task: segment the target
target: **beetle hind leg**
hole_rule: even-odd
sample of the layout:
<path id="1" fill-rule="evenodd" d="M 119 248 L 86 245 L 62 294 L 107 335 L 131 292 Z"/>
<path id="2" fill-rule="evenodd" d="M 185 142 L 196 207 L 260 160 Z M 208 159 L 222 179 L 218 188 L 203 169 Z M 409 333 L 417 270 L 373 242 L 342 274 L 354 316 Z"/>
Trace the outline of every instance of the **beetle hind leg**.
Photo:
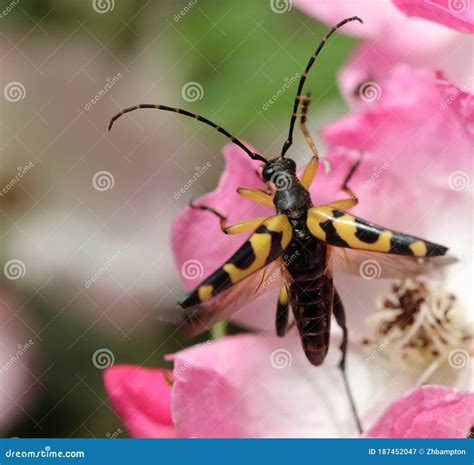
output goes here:
<path id="1" fill-rule="evenodd" d="M 363 433 L 361 422 L 357 410 L 350 385 L 348 380 L 346 368 L 346 359 L 348 339 L 348 332 L 346 324 L 345 311 L 341 300 L 336 290 L 335 291 L 333 301 L 333 311 L 336 321 L 341 328 L 343 333 L 342 337 L 342 341 L 340 345 L 340 349 L 342 353 L 339 367 L 342 373 L 345 389 L 350 402 L 351 408 L 359 433 Z"/>
<path id="2" fill-rule="evenodd" d="M 362 156 L 358 156 L 360 157 L 353 161 L 351 167 L 342 184 L 341 189 L 345 192 L 351 197 L 347 199 L 337 200 L 326 205 L 331 208 L 343 210 L 348 210 L 358 204 L 358 198 L 354 191 L 349 187 L 349 182 L 359 167 L 361 162 Z"/>
<path id="3" fill-rule="evenodd" d="M 289 298 L 287 284 L 283 281 L 281 285 L 279 294 L 278 299 L 276 315 L 275 324 L 276 322 L 276 332 L 279 337 L 284 337 L 286 333 L 288 328 L 289 314 Z"/>

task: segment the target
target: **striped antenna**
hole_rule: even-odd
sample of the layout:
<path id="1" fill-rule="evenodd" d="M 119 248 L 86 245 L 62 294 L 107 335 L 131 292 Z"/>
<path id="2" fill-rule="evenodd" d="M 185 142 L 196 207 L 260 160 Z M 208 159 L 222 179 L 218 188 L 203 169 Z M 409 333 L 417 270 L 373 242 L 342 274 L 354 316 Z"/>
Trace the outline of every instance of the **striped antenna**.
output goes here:
<path id="1" fill-rule="evenodd" d="M 238 146 L 248 154 L 251 159 L 261 161 L 268 165 L 268 161 L 262 156 L 253 152 L 244 144 L 238 139 L 221 127 L 206 118 L 183 109 L 163 105 L 151 104 L 140 104 L 132 107 L 126 108 L 121 111 L 112 117 L 109 124 L 108 129 L 110 131 L 115 121 L 123 115 L 138 109 L 155 109 L 177 113 L 194 118 L 212 127 L 224 135 L 232 142 Z"/>
<path id="2" fill-rule="evenodd" d="M 333 27 L 331 29 L 320 42 L 317 48 L 311 57 L 300 79 L 291 117 L 288 137 L 283 146 L 281 154 L 283 158 L 293 142 L 293 135 L 297 114 L 299 104 L 302 97 L 302 90 L 308 74 L 317 57 L 324 45 L 335 31 L 347 23 L 353 21 L 364 22 L 359 17 L 355 16 L 343 20 Z"/>

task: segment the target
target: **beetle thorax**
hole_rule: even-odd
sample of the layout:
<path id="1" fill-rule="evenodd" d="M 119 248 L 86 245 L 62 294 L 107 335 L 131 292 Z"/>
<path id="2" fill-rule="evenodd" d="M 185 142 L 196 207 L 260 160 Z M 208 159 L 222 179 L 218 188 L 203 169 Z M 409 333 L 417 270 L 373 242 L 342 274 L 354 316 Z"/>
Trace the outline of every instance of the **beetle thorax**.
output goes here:
<path id="1" fill-rule="evenodd" d="M 301 217 L 306 215 L 308 209 L 312 207 L 312 204 L 309 192 L 306 189 L 300 182 L 296 175 L 291 175 L 286 178 L 287 182 L 283 187 L 281 182 L 279 187 L 275 182 L 275 190 L 274 201 L 277 211 L 286 215 L 291 218 Z"/>

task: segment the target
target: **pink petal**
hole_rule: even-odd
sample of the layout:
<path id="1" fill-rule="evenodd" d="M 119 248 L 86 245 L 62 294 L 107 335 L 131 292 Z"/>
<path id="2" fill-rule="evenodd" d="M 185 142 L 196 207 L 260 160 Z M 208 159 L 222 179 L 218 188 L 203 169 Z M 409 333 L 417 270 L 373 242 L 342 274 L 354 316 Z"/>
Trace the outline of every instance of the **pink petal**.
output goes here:
<path id="1" fill-rule="evenodd" d="M 175 431 L 171 418 L 171 387 L 166 378 L 168 374 L 167 370 L 161 369 L 148 369 L 137 366 L 121 365 L 108 368 L 104 375 L 104 382 L 106 391 L 110 398 L 114 409 L 123 421 L 131 437 L 148 438 L 168 438 L 175 437 Z"/>
<path id="2" fill-rule="evenodd" d="M 324 366 L 314 367 L 307 361 L 298 338 L 293 333 L 284 338 L 243 335 L 228 337 L 181 351 L 173 356 L 175 363 L 172 411 L 178 437 L 345 437 L 358 435 L 347 402 L 340 372 L 337 366 L 340 356 L 338 348 L 339 340 L 335 337 Z M 363 412 L 376 407 L 382 399 L 384 407 L 392 397 L 385 391 L 379 392 L 381 384 L 381 372 L 365 360 L 366 356 L 354 347 L 349 356 L 349 374 L 358 405 Z M 396 385 L 403 384 L 400 379 Z"/>
<path id="3" fill-rule="evenodd" d="M 384 40 L 367 40 L 357 46 L 345 67 L 339 73 L 338 80 L 341 91 L 347 101 L 353 106 L 371 106 L 373 102 L 380 98 L 380 87 L 392 70 L 404 64 L 417 69 L 425 69 L 429 71 L 441 70 L 451 81 L 464 90 L 474 91 L 474 79 L 472 79 L 472 68 L 470 62 L 464 58 L 471 55 L 474 44 L 473 38 L 467 36 L 463 37 L 453 32 L 451 39 L 430 51 L 426 50 L 421 50 L 415 47 L 402 52 L 389 47 Z"/>
<path id="4" fill-rule="evenodd" d="M 465 438 L 469 436 L 470 429 L 474 423 L 474 393 L 458 391 L 445 386 L 427 385 L 410 391 L 391 405 L 382 415 L 376 424 L 366 433 L 366 437 L 413 438 Z"/>
<path id="5" fill-rule="evenodd" d="M 453 115 L 457 117 L 461 125 L 470 136 L 474 136 L 474 97 L 471 93 L 465 92 L 450 83 L 442 73 L 438 72 L 436 75 L 436 82 L 439 90 L 444 98 L 444 100 L 440 108 L 444 111 L 449 107 L 451 110 Z"/>
<path id="6" fill-rule="evenodd" d="M 402 11 L 409 16 L 415 16 L 427 19 L 436 22 L 465 33 L 474 33 L 474 6 L 470 0 L 393 0 L 393 3 Z"/>
<path id="7" fill-rule="evenodd" d="M 356 14 L 364 20 L 364 24 L 349 24 L 338 31 L 342 34 L 352 34 L 365 38 L 352 55 L 348 66 L 341 72 L 340 83 L 344 96 L 352 105 L 359 101 L 356 97 L 360 84 L 373 81 L 377 82 L 396 65 L 403 63 L 433 71 L 439 69 L 445 73 L 451 81 L 466 90 L 474 91 L 474 83 L 470 61 L 464 58 L 472 54 L 473 42 L 471 37 L 462 35 L 439 24 L 416 18 L 408 18 L 389 0 L 382 0 L 370 3 L 361 0 L 348 3 L 325 0 L 316 2 L 309 0 L 295 0 L 294 4 L 308 14 L 332 26 L 344 18 Z M 450 1 L 454 5 L 469 5 L 468 0 Z M 412 4 L 407 0 L 404 4 Z"/>
<path id="8" fill-rule="evenodd" d="M 294 6 L 311 16 L 324 22 L 329 26 L 333 26 L 346 17 L 357 15 L 363 20 L 364 24 L 355 22 L 346 25 L 338 31 L 342 33 L 364 38 L 381 38 L 394 49 L 406 52 L 415 48 L 412 44 L 416 43 L 416 50 L 432 50 L 436 48 L 453 34 L 450 31 L 436 24 L 432 24 L 423 20 L 413 19 L 409 20 L 394 6 L 390 0 L 379 0 L 375 2 L 367 2 L 363 0 L 357 0 L 349 2 L 340 2 L 329 0 L 293 0 Z M 419 42 L 420 37 L 425 39 Z"/>

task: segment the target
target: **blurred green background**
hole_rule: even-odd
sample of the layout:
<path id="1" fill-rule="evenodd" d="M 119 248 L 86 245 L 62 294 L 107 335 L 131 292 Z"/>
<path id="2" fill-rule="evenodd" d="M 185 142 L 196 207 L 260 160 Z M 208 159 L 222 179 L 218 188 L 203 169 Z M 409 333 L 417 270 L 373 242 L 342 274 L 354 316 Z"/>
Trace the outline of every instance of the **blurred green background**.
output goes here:
<path id="1" fill-rule="evenodd" d="M 18 259 L 25 267 L 20 280 L 3 277 L 2 292 L 16 302 L 8 305 L 3 297 L 0 338 L 9 330 L 15 342 L 1 351 L 4 361 L 12 357 L 11 348 L 32 339 L 35 344 L 0 379 L 15 376 L 22 378 L 13 395 L 3 393 L 2 405 L 13 406 L 1 434 L 7 437 L 102 437 L 127 435 L 110 408 L 102 384 L 102 371 L 91 362 L 95 352 L 103 347 L 112 352 L 115 362 L 165 367 L 163 356 L 190 344 L 160 325 L 154 315 L 155 307 L 171 308 L 183 289 L 169 249 L 169 231 L 173 218 L 189 200 L 213 188 L 224 165 L 218 155 L 226 139 L 192 120 L 154 112 L 138 112 L 121 121 L 110 135 L 106 131 L 108 119 L 119 109 L 142 101 L 184 107 L 208 117 L 258 148 L 266 156 L 276 156 L 284 140 L 296 87 L 293 76 L 302 72 L 313 49 L 328 28 L 294 9 L 278 13 L 267 0 L 143 1 L 38 0 L 27 2 L 2 1 L 1 35 L 2 89 L 10 82 L 21 82 L 24 95 L 17 101 L 1 99 L 1 183 L 6 186 L 30 161 L 34 167 L 0 198 L 2 213 L 2 263 Z M 328 45 L 307 85 L 315 97 L 309 122 L 317 140 L 317 127 L 345 112 L 336 84 L 336 74 L 353 47 L 354 40 L 339 35 Z M 213 166 L 184 196 L 173 196 L 210 158 Z M 113 174 L 113 188 L 103 191 L 94 190 L 91 180 L 101 169 Z M 198 83 L 198 98 L 183 98 L 184 85 Z M 310 156 L 301 140 L 294 150 L 300 161 Z M 290 81 L 290 85 L 272 105 L 267 102 Z M 98 273 L 97 281 L 87 287 L 88 279 Z M 15 332 L 8 328 L 15 319 Z"/>

